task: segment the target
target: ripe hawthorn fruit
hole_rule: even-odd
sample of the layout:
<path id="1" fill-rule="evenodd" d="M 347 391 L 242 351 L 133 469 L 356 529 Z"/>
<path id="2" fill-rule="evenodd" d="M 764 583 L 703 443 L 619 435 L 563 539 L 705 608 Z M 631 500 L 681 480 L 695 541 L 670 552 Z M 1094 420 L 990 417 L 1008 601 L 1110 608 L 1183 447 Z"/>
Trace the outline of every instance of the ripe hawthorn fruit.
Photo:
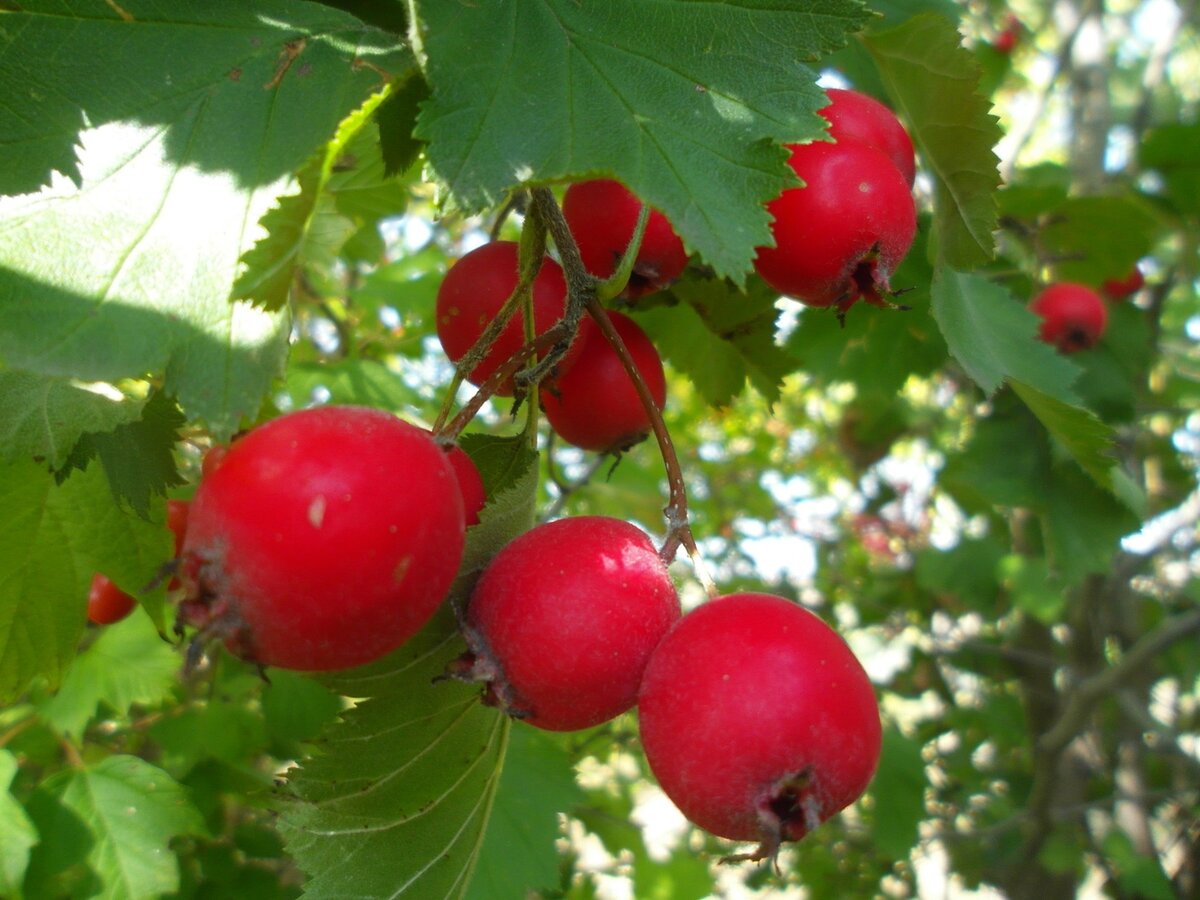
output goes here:
<path id="1" fill-rule="evenodd" d="M 127 617 L 137 605 L 136 599 L 118 587 L 107 577 L 99 573 L 94 573 L 88 593 L 87 616 L 88 620 L 98 625 L 106 625 L 115 623 Z"/>
<path id="2" fill-rule="evenodd" d="M 251 662 L 297 670 L 334 670 L 366 663 L 395 649 L 424 625 L 446 594 L 457 571 L 464 545 L 464 506 L 451 462 L 427 431 L 380 410 L 336 405 L 296 411 L 260 425 L 230 446 L 219 465 L 202 480 L 194 496 L 182 554 L 181 577 L 188 594 L 180 606 L 180 623 L 199 627 L 202 636 L 221 637 L 232 652 Z"/>
<path id="3" fill-rule="evenodd" d="M 174 559 L 179 560 L 186 534 L 190 505 L 189 501 L 177 499 L 169 499 L 166 504 L 167 525 L 173 535 L 174 543 Z M 173 590 L 179 587 L 180 583 L 177 577 L 172 577 L 168 585 L 168 590 Z"/>
<path id="4" fill-rule="evenodd" d="M 874 773 L 882 744 L 878 705 L 866 673 L 843 639 L 813 613 L 778 596 L 743 592 L 708 601 L 685 615 L 656 648 L 644 673 L 638 708 L 642 743 L 650 767 L 661 787 L 690 821 L 716 835 L 736 840 L 761 842 L 752 859 L 774 855 L 782 841 L 797 840 L 862 795 Z"/>
<path id="5" fill-rule="evenodd" d="M 679 600 L 665 565 L 650 539 L 632 524 L 608 517 L 581 516 L 541 524 L 510 542 L 489 563 L 472 592 L 462 628 L 471 651 L 450 666 L 453 677 L 486 683 L 484 701 L 539 728 L 558 732 L 598 726 L 633 707 L 644 668 L 655 646 L 680 616 Z"/>
<path id="6" fill-rule="evenodd" d="M 633 234 L 642 202 L 620 182 L 608 178 L 572 183 L 565 192 L 562 205 L 563 213 L 588 271 L 600 278 L 608 278 L 613 274 Z M 669 286 L 683 272 L 688 258 L 682 242 L 665 216 L 657 210 L 651 210 L 630 279 L 622 296 L 635 298 Z"/>
<path id="7" fill-rule="evenodd" d="M 908 252 L 916 232 L 916 208 L 905 178 L 885 153 L 871 146 L 850 142 L 835 144 L 823 142 L 791 146 L 790 165 L 806 186 L 787 190 L 766 207 L 774 220 L 771 226 L 776 246 L 758 248 L 754 265 L 759 275 L 774 289 L 814 307 L 836 306 L 841 314 L 860 299 L 878 306 L 889 306 L 890 276 Z"/>
<path id="8" fill-rule="evenodd" d="M 573 366 L 550 386 L 542 389 L 541 400 L 547 420 L 555 432 L 566 441 L 583 449 L 603 452 L 624 450 L 644 439 L 651 429 L 650 419 L 633 382 L 618 356 L 592 319 L 582 321 L 577 341 L 583 346 Z M 665 404 L 666 383 L 662 360 L 651 340 L 635 321 L 621 313 L 609 311 L 609 318 L 628 350 L 659 409 Z"/>
<path id="9" fill-rule="evenodd" d="M 493 241 L 470 251 L 451 266 L 439 287 L 436 300 L 436 331 L 445 353 L 457 364 L 476 343 L 516 288 L 519 278 L 519 246 L 513 241 Z M 541 335 L 555 325 L 565 312 L 567 289 L 564 273 L 556 262 L 546 257 L 532 285 L 535 333 Z M 523 317 L 518 309 L 500 333 L 482 360 L 467 376 L 470 382 L 480 386 L 501 365 L 526 344 Z M 568 369 L 577 350 L 575 341 L 558 366 L 559 373 Z M 509 377 L 498 388 L 496 393 L 505 396 L 513 395 L 513 382 Z"/>
<path id="10" fill-rule="evenodd" d="M 1105 280 L 1102 284 L 1102 291 L 1110 300 L 1121 300 L 1127 298 L 1141 289 L 1145 283 L 1143 274 L 1139 268 L 1135 266 L 1125 277 Z"/>
<path id="11" fill-rule="evenodd" d="M 1044 341 L 1057 347 L 1059 351 L 1067 354 L 1091 348 L 1097 343 L 1106 329 L 1108 312 L 1104 301 L 1097 292 L 1082 284 L 1071 282 L 1060 282 L 1048 286 L 1031 301 L 1029 308 L 1041 318 L 1039 337 Z"/>
<path id="12" fill-rule="evenodd" d="M 455 474 L 463 503 L 465 525 L 469 527 L 478 524 L 480 514 L 487 501 L 484 483 L 477 467 L 469 455 L 460 447 L 456 445 L 446 450 L 447 458 Z"/>
<path id="13" fill-rule="evenodd" d="M 874 97 L 853 90 L 832 88 L 825 90 L 830 102 L 817 113 L 830 122 L 828 133 L 839 143 L 855 142 L 871 146 L 885 153 L 901 172 L 910 188 L 915 180 L 915 153 L 909 134 L 892 110 Z"/>

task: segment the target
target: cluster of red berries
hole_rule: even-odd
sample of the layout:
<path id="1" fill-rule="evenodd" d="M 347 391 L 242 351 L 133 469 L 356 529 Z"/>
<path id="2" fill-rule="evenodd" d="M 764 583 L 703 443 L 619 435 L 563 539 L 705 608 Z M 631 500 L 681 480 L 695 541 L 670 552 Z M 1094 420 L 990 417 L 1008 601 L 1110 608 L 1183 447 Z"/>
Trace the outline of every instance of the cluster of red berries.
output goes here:
<path id="1" fill-rule="evenodd" d="M 775 290 L 815 307 L 834 307 L 842 314 L 860 299 L 877 306 L 891 306 L 890 277 L 911 247 L 916 231 L 916 210 L 911 190 L 915 175 L 915 156 L 910 136 L 893 112 L 874 98 L 852 90 L 829 89 L 829 104 L 818 112 L 829 121 L 830 141 L 790 145 L 790 166 L 805 186 L 786 190 L 766 207 L 772 217 L 773 247 L 759 247 L 754 265 L 759 275 Z"/>
<path id="2" fill-rule="evenodd" d="M 531 725 L 556 732 L 597 726 L 637 706 L 643 749 L 660 786 L 691 821 L 718 836 L 761 843 L 755 857 L 773 854 L 782 841 L 796 840 L 861 796 L 875 771 L 880 751 L 880 721 L 874 692 L 863 669 L 844 641 L 814 614 L 781 597 L 750 592 L 713 599 L 683 616 L 667 567 L 646 535 L 628 522 L 586 515 L 541 524 L 512 541 L 493 558 L 474 588 L 462 624 L 469 651 L 451 665 L 448 675 L 484 685 L 484 701 Z"/>
<path id="3" fill-rule="evenodd" d="M 1125 278 L 1105 280 L 1099 292 L 1086 285 L 1074 282 L 1057 282 L 1048 286 L 1035 296 L 1028 308 L 1040 317 L 1039 338 L 1056 347 L 1060 352 L 1068 354 L 1092 348 L 1097 344 L 1107 328 L 1108 310 L 1104 297 L 1114 301 L 1125 299 L 1140 290 L 1144 284 L 1144 277 L 1136 265 Z"/>
<path id="4" fill-rule="evenodd" d="M 483 700 L 536 727 L 558 731 L 590 728 L 637 707 L 645 754 L 662 787 L 688 817 L 717 836 L 761 842 L 760 854 L 772 854 L 782 841 L 795 840 L 858 798 L 872 777 L 880 750 L 880 719 L 870 680 L 845 642 L 816 616 L 780 596 L 729 594 L 684 615 L 665 561 L 645 533 L 624 520 L 585 515 L 541 524 L 506 544 L 480 574 L 460 621 L 469 652 L 448 666 L 447 675 L 484 684 Z M 442 447 L 430 432 L 378 409 L 332 405 L 290 413 L 258 426 L 208 458 L 192 502 L 172 501 L 180 584 L 179 625 L 198 628 L 200 640 L 218 639 L 234 654 L 260 665 L 310 671 L 341 669 L 366 663 L 397 649 L 424 626 L 447 595 L 461 563 L 466 531 L 486 501 L 479 473 L 462 450 Z"/>
<path id="5" fill-rule="evenodd" d="M 551 377 L 541 383 L 540 400 L 551 428 L 566 441 L 589 451 L 623 450 L 643 439 L 651 431 L 650 419 L 621 360 L 593 320 L 585 318 Z M 498 239 L 468 252 L 451 267 L 438 289 L 436 308 L 436 330 L 445 353 L 456 364 L 473 348 L 514 291 L 519 281 L 518 244 Z M 607 313 L 659 409 L 665 404 L 666 382 L 661 357 L 649 337 L 634 320 L 616 311 Z M 560 265 L 547 256 L 532 283 L 534 336 L 542 336 L 564 316 L 567 302 L 567 285 Z M 481 385 L 526 344 L 523 318 L 518 313 L 508 322 L 482 359 L 466 376 L 473 384 Z M 511 397 L 515 389 L 511 376 L 495 386 L 494 394 Z"/>

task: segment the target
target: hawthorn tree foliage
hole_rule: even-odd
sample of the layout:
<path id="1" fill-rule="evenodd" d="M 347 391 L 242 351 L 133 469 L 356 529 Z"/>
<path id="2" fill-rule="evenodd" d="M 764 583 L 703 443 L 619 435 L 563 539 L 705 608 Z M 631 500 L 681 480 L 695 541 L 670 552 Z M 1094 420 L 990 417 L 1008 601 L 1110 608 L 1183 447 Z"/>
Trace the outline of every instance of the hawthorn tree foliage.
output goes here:
<path id="1" fill-rule="evenodd" d="M 117 0 L 0 0 L 0 775 L 0 895 L 15 897 L 656 897 L 905 895 L 975 889 L 1023 897 L 1069 897 L 1083 884 L 1112 897 L 1195 896 L 1200 889 L 1200 591 L 1196 584 L 1200 192 L 1200 48 L 1190 5 L 1160 2 L 1025 4 L 837 0 L 351 3 Z M 699 564 L 682 552 L 672 569 L 687 607 L 704 599 L 704 570 L 722 591 L 767 590 L 804 603 L 841 631 L 871 674 L 883 711 L 883 756 L 866 796 L 765 865 L 717 863 L 741 848 L 688 827 L 653 786 L 632 714 L 588 731 L 551 736 L 480 703 L 478 687 L 437 679 L 465 649 L 453 612 L 488 559 L 540 519 L 608 514 L 663 536 L 666 506 L 688 512 Z M 455 416 L 489 495 L 448 601 L 420 635 L 376 664 L 314 677 L 250 665 L 212 645 L 191 656 L 176 633 L 165 501 L 192 496 L 206 451 L 283 412 L 329 401 L 380 407 L 426 425 Z M 666 423 L 679 459 L 666 467 L 654 438 L 614 459 L 564 446 L 530 404 L 493 398 L 475 409 L 433 336 L 435 292 L 451 261 L 490 236 L 523 241 L 570 181 L 614 177 L 672 221 L 691 258 L 678 282 L 618 307 L 648 333 L 668 364 Z M 844 317 L 779 297 L 752 272 L 755 250 L 771 240 L 766 204 L 794 182 L 784 144 L 823 139 L 824 84 L 868 92 L 896 110 L 917 147 L 917 239 L 890 283 L 903 310 L 856 304 Z M 1068 355 L 1041 341 L 1028 300 L 1057 280 L 1102 287 L 1137 267 L 1145 285 L 1108 303 L 1108 327 L 1096 347 Z M 97 572 L 137 598 L 140 608 L 115 626 L 86 626 L 87 589 Z M 550 252 L 569 253 L 551 226 Z"/>

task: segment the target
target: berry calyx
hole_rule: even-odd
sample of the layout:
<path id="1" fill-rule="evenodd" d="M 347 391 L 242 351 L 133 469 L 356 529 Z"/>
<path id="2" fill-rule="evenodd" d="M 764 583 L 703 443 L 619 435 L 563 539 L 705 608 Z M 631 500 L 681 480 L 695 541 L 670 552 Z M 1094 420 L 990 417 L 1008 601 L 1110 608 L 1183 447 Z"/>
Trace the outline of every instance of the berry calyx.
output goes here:
<path id="1" fill-rule="evenodd" d="M 476 343 L 510 297 L 519 282 L 519 246 L 513 241 L 493 241 L 472 250 L 451 266 L 438 289 L 436 303 L 436 331 L 445 353 L 457 364 Z M 563 317 L 566 306 L 567 287 L 562 270 L 553 260 L 545 258 L 532 285 L 535 334 L 544 334 Z M 526 344 L 523 318 L 519 309 L 508 322 L 481 361 L 466 377 L 471 383 L 481 386 L 497 368 Z M 576 351 L 577 340 L 557 366 L 560 373 L 568 369 Z M 506 397 L 513 394 L 513 383 L 510 377 L 497 388 L 496 393 Z"/>
<path id="2" fill-rule="evenodd" d="M 631 239 L 643 203 L 621 183 L 609 178 L 572 183 L 565 192 L 562 204 L 563 213 L 588 271 L 602 279 L 613 274 Z M 680 276 L 687 263 L 687 253 L 669 221 L 660 211 L 651 210 L 629 282 L 621 296 L 633 298 L 667 287 Z"/>
<path id="3" fill-rule="evenodd" d="M 656 648 L 644 674 L 638 705 L 642 743 L 650 767 L 660 785 L 688 819 L 713 834 L 735 840 L 760 842 L 759 850 L 748 858 L 772 857 L 783 841 L 798 840 L 863 794 L 875 771 L 881 747 L 881 726 L 874 691 L 860 663 L 840 636 L 813 613 L 781 597 L 757 593 L 733 594 L 705 603 L 685 615 Z"/>
<path id="4" fill-rule="evenodd" d="M 377 409 L 328 405 L 287 414 L 255 428 L 231 446 L 218 467 L 202 480 L 193 499 L 182 554 L 181 577 L 188 594 L 180 606 L 180 624 L 198 627 L 202 636 L 221 637 L 232 652 L 251 662 L 299 670 L 332 670 L 363 664 L 390 652 L 418 631 L 433 614 L 455 577 L 464 546 L 464 517 L 461 494 L 448 456 L 427 431 Z"/>
<path id="5" fill-rule="evenodd" d="M 882 151 L 863 144 L 848 142 L 843 144 L 817 143 L 792 146 L 790 165 L 806 186 L 787 190 L 768 205 L 776 246 L 758 248 L 754 265 L 759 275 L 774 289 L 814 307 L 836 306 L 841 314 L 860 299 L 878 306 L 891 307 L 889 278 L 909 250 L 916 232 L 916 208 L 904 176 Z"/>
<path id="6" fill-rule="evenodd" d="M 127 617 L 137 605 L 136 599 L 122 590 L 106 576 L 97 573 L 93 575 L 88 594 L 87 617 L 90 622 L 99 625 L 113 624 Z"/>
<path id="7" fill-rule="evenodd" d="M 475 586 L 465 616 L 464 633 L 471 651 L 450 668 L 455 677 L 486 683 L 485 701 L 536 727 L 556 731 L 578 730 L 606 722 L 634 706 L 644 667 L 656 645 L 680 616 L 679 600 L 665 564 L 650 539 L 632 524 L 608 517 L 583 516 L 542 523 L 509 543 L 493 558 Z"/>
<path id="8" fill-rule="evenodd" d="M 1029 309 L 1042 318 L 1039 330 L 1040 339 L 1055 346 L 1061 352 L 1068 354 L 1091 348 L 1098 342 L 1106 329 L 1108 313 L 1103 299 L 1092 289 L 1084 285 L 1071 282 L 1059 282 L 1046 288 L 1031 301 Z"/>
<path id="9" fill-rule="evenodd" d="M 594 321 L 587 319 L 582 322 L 577 340 L 583 346 L 572 368 L 541 392 L 541 400 L 547 420 L 555 432 L 567 442 L 583 449 L 603 452 L 624 450 L 644 439 L 651 430 L 650 416 L 643 405 L 634 382 Z M 609 318 L 628 350 L 660 411 L 665 403 L 666 381 L 661 357 L 650 339 L 635 321 L 620 313 L 609 311 Z"/>
<path id="10" fill-rule="evenodd" d="M 854 90 L 832 88 L 825 90 L 830 102 L 817 113 L 829 121 L 829 134 L 839 143 L 854 142 L 868 145 L 886 154 L 897 167 L 911 188 L 915 178 L 915 154 L 910 136 L 893 111 L 874 97 Z"/>

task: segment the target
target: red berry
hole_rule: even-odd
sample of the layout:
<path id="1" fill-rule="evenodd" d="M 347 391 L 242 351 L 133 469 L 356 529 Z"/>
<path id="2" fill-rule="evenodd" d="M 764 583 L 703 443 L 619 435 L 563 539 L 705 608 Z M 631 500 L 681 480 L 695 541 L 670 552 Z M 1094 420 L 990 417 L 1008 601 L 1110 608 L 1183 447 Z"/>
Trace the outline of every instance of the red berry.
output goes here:
<path id="1" fill-rule="evenodd" d="M 633 234 L 642 202 L 623 185 L 615 180 L 600 179 L 570 184 L 565 193 L 562 206 L 564 216 L 577 243 L 584 263 L 589 272 L 601 278 L 607 278 L 612 275 Z M 687 254 L 681 241 L 664 215 L 656 210 L 651 210 L 642 243 L 635 261 L 632 274 L 623 296 L 634 298 L 666 287 L 679 277 L 687 263 Z"/>
<path id="2" fill-rule="evenodd" d="M 173 499 L 167 501 L 166 506 L 167 524 L 174 537 L 174 551 L 177 556 L 181 551 L 186 534 L 190 505 L 187 500 Z"/>
<path id="3" fill-rule="evenodd" d="M 451 267 L 439 287 L 436 302 L 436 330 L 446 355 L 456 363 L 463 358 L 480 337 L 511 295 L 519 280 L 519 246 L 513 241 L 493 241 L 468 252 Z M 533 303 L 536 334 L 543 334 L 561 319 L 565 311 L 567 288 L 564 276 L 558 264 L 546 258 L 533 282 Z M 509 321 L 480 363 L 469 373 L 468 380 L 479 386 L 503 363 L 525 345 L 523 318 L 518 310 Z M 511 378 L 505 380 L 496 391 L 499 395 L 512 396 L 513 386 Z M 559 371 L 566 371 L 573 357 L 574 344 L 559 366 Z"/>
<path id="4" fill-rule="evenodd" d="M 916 230 L 916 213 L 912 196 L 903 175 L 882 151 L 857 143 L 832 144 L 826 142 L 792 146 L 791 166 L 806 186 L 788 190 L 768 205 L 776 247 L 760 247 L 754 264 L 760 276 L 776 290 L 818 308 L 836 305 L 843 312 L 860 298 L 877 305 L 888 305 L 884 297 L 890 293 L 889 277 L 910 249 Z"/>
<path id="5" fill-rule="evenodd" d="M 120 589 L 107 576 L 97 573 L 93 575 L 89 590 L 87 612 L 88 620 L 99 625 L 112 624 L 123 619 L 130 614 L 137 604 L 135 598 Z"/>
<path id="6" fill-rule="evenodd" d="M 1145 281 L 1141 270 L 1135 266 L 1124 278 L 1105 280 L 1102 285 L 1102 290 L 1111 300 L 1121 300 L 1139 291 L 1144 285 Z"/>
<path id="7" fill-rule="evenodd" d="M 447 458 L 454 471 L 462 498 L 466 525 L 471 526 L 478 524 L 480 513 L 487 500 L 484 484 L 478 469 L 469 455 L 460 447 L 456 445 L 446 450 Z"/>
<path id="8" fill-rule="evenodd" d="M 167 524 L 174 537 L 174 558 L 178 559 L 181 553 L 186 533 L 190 504 L 185 500 L 172 499 L 167 501 L 166 507 L 167 519 Z M 169 582 L 168 589 L 173 590 L 179 587 L 180 583 L 178 579 L 174 577 Z"/>
<path id="9" fill-rule="evenodd" d="M 842 639 L 816 615 L 778 596 L 743 592 L 705 603 L 683 617 L 656 649 L 645 671 L 638 706 L 642 742 L 650 767 L 665 792 L 691 821 L 718 836 L 762 843 L 758 856 L 773 854 L 783 840 L 796 840 L 862 795 L 874 773 L 881 748 L 880 718 L 873 689 L 860 663 Z"/>
<path id="10" fill-rule="evenodd" d="M 603 517 L 574 517 L 539 525 L 509 543 L 491 560 L 474 589 L 466 615 L 466 635 L 473 652 L 455 665 L 468 670 L 464 678 L 488 682 L 486 700 L 540 728 L 557 731 L 575 730 L 598 725 L 633 707 L 644 667 L 658 641 L 680 617 L 679 601 L 666 567 L 649 537 L 625 521 Z"/>
<path id="11" fill-rule="evenodd" d="M 213 445 L 204 454 L 201 461 L 201 478 L 205 478 L 212 474 L 221 464 L 229 448 L 222 445 Z"/>
<path id="12" fill-rule="evenodd" d="M 1072 353 L 1093 347 L 1104 333 L 1107 323 L 1107 308 L 1102 298 L 1093 290 L 1081 284 L 1070 282 L 1060 282 L 1046 288 L 1033 299 L 1029 308 L 1042 318 L 1038 337 L 1042 340 L 1055 346 L 1063 353 Z"/>
<path id="13" fill-rule="evenodd" d="M 997 35 L 993 43 L 994 50 L 1002 54 L 1010 54 L 1018 44 L 1021 36 L 1022 26 L 1016 15 L 1009 13 L 1005 18 L 1003 29 Z"/>
<path id="14" fill-rule="evenodd" d="M 395 649 L 424 625 L 446 594 L 456 574 L 465 542 L 462 500 L 452 466 L 428 432 L 377 409 L 329 405 L 292 413 L 258 426 L 230 447 L 219 467 L 202 480 L 193 499 L 183 551 L 182 575 L 188 594 L 180 609 L 180 619 L 224 640 L 233 653 L 260 664 L 302 670 L 332 670 L 369 662 Z"/>
<path id="15" fill-rule="evenodd" d="M 542 390 L 541 397 L 547 420 L 558 435 L 571 444 L 587 450 L 604 451 L 625 449 L 643 439 L 651 429 L 650 419 L 633 383 L 617 355 L 594 322 L 588 318 L 581 325 L 579 340 L 583 347 L 574 365 L 551 386 Z M 617 312 L 608 312 L 609 318 L 628 349 L 659 410 L 665 404 L 666 382 L 661 357 L 645 332 L 629 317 Z"/>
<path id="16" fill-rule="evenodd" d="M 908 133 L 891 109 L 874 97 L 852 90 L 835 88 L 826 90 L 830 103 L 817 112 L 830 122 L 829 133 L 838 143 L 852 142 L 865 144 L 883 152 L 891 159 L 911 187 L 915 178 L 915 158 L 913 145 Z"/>

